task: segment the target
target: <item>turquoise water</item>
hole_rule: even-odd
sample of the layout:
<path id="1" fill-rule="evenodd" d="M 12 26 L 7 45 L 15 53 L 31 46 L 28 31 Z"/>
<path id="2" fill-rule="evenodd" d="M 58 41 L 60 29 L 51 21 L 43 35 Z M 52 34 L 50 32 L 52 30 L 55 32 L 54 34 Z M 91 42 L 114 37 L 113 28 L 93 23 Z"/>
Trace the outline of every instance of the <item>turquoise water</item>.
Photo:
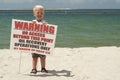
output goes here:
<path id="1" fill-rule="evenodd" d="M 45 20 L 46 20 L 51 24 L 53 24 L 58 25 L 58 29 L 56 41 L 56 47 L 91 47 L 108 46 L 120 46 L 120 14 L 118 13 L 110 13 L 110 11 L 107 13 L 100 13 L 96 12 L 92 13 L 90 12 L 89 14 L 89 11 L 84 13 L 80 13 L 80 11 L 76 13 L 74 13 L 74 11 L 67 13 L 60 13 L 60 15 L 58 10 L 58 13 L 48 13 L 46 12 L 45 16 Z M 32 11 L 26 12 L 28 11 L 1 11 L 0 14 L 0 49 L 7 48 L 9 48 L 10 40 L 11 26 L 11 22 L 13 18 L 17 19 L 28 20 L 30 20 L 29 21 L 34 19 L 33 14 L 32 16 Z"/>

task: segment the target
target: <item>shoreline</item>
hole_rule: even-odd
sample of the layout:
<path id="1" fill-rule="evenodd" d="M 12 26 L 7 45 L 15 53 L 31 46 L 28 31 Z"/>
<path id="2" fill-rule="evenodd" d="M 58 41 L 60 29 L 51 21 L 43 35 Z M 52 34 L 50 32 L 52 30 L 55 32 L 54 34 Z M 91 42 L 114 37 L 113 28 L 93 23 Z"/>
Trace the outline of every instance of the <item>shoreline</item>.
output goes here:
<path id="1" fill-rule="evenodd" d="M 105 48 L 104 47 L 108 48 L 113 47 L 120 48 L 120 46 L 98 46 L 92 47 L 94 46 L 90 47 L 56 47 L 53 49 L 60 48 L 67 48 L 65 49 L 71 48 L 69 49 L 78 48 L 78 49 L 81 48 L 103 48 L 101 47 Z M 4 49 L 9 50 L 11 49 L 9 48 L 1 48 L 0 50 Z"/>

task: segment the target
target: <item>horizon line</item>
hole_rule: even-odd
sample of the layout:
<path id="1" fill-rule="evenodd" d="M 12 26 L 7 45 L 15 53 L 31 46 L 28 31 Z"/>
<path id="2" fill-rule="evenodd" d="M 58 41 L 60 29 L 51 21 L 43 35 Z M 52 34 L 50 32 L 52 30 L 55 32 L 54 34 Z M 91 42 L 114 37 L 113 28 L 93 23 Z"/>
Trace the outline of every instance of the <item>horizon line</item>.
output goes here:
<path id="1" fill-rule="evenodd" d="M 85 10 L 85 9 L 77 8 L 45 8 L 45 10 L 79 10 L 77 9 L 81 10 Z M 94 9 L 89 8 L 91 9 L 86 9 L 87 10 L 112 10 L 108 8 L 109 9 L 105 8 L 107 9 L 100 8 L 102 9 L 98 8 L 100 9 L 95 8 L 97 9 L 93 8 Z M 1 10 L 33 10 L 31 9 L 0 9 Z M 114 10 L 120 10 L 118 9 L 111 9 Z"/>

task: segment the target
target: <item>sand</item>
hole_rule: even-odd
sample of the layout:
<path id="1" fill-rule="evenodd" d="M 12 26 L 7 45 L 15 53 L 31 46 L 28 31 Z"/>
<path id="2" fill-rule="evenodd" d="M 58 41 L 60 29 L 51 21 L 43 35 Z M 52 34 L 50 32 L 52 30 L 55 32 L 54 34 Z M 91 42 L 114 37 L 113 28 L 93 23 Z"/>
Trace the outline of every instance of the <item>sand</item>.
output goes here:
<path id="1" fill-rule="evenodd" d="M 32 68 L 31 62 L 32 62 L 31 54 L 29 53 L 21 53 L 21 59 L 20 57 L 20 53 L 10 51 L 9 49 L 1 49 L 0 52 L 0 80 L 120 80 L 120 47 L 111 46 L 109 47 L 90 47 L 72 48 L 55 48 L 53 54 L 49 56 L 47 56 L 46 63 L 46 67 L 49 73 L 41 73 L 40 70 L 41 66 L 40 65 L 40 61 L 38 61 L 38 63 L 37 67 L 39 72 L 35 75 L 30 74 L 30 72 Z"/>

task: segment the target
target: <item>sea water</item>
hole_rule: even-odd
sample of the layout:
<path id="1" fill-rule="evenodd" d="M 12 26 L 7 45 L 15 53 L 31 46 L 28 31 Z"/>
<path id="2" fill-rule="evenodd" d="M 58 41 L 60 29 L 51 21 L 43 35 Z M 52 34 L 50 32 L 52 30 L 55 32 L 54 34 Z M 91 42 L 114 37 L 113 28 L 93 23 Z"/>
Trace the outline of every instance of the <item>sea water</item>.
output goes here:
<path id="1" fill-rule="evenodd" d="M 58 25 L 58 27 L 56 41 L 55 47 L 69 47 L 73 48 L 78 47 L 90 47 L 109 46 L 120 46 L 120 10 L 62 10 L 46 10 L 46 12 L 44 18 L 48 23 Z M 32 15 L 32 10 L 1 10 L 0 13 L 0 49 L 4 49 L 3 48 L 9 49 L 10 44 L 11 28 L 12 19 L 17 19 L 31 21 L 36 18 Z"/>

